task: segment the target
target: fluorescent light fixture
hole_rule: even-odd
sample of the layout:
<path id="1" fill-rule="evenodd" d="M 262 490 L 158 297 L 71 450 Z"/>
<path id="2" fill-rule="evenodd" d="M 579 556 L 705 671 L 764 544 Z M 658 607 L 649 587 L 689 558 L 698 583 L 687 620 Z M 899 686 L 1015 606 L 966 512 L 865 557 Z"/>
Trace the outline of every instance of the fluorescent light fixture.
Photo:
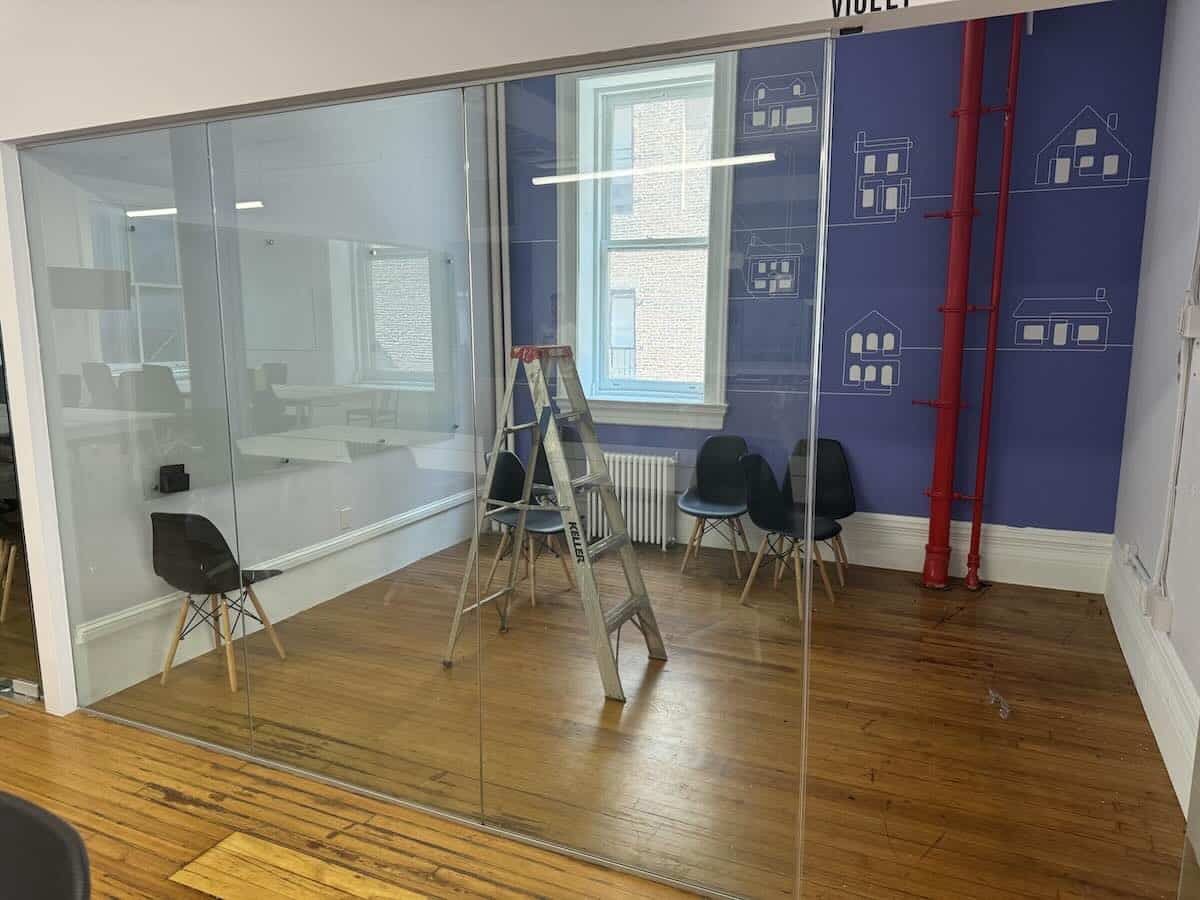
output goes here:
<path id="1" fill-rule="evenodd" d="M 644 166 L 640 167 L 546 176 L 532 177 L 532 184 L 536 186 L 589 181 L 639 175 L 730 167 L 735 166 L 771 162 L 776 160 L 775 152 L 767 152 L 714 159 Z"/>
<path id="2" fill-rule="evenodd" d="M 177 215 L 178 209 L 170 206 L 169 208 L 160 208 L 136 210 L 126 210 L 127 218 L 153 217 Z M 264 208 L 264 202 L 260 200 L 252 200 L 250 201 L 239 201 L 235 203 L 235 209 L 240 210 L 259 209 Z"/>
<path id="3" fill-rule="evenodd" d="M 177 208 L 162 208 L 135 210 L 127 210 L 126 214 L 128 218 L 133 218 L 163 216 L 177 215 Z"/>

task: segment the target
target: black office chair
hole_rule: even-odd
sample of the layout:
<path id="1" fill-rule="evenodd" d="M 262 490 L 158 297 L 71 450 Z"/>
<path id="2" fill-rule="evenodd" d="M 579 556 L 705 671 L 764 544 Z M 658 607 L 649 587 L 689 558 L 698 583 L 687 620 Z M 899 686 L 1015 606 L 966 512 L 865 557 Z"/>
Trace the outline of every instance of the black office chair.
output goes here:
<path id="1" fill-rule="evenodd" d="M 843 446 L 839 441 L 829 438 L 818 438 L 815 465 L 815 482 L 813 492 L 814 513 L 818 516 L 836 521 L 847 518 L 856 512 L 856 501 L 848 459 Z M 789 461 L 789 472 L 785 482 L 785 490 L 790 502 L 804 503 L 806 495 L 804 488 L 807 479 L 809 439 L 801 439 L 796 443 Z M 840 532 L 832 538 L 830 543 L 835 555 L 840 586 L 845 586 L 845 570 L 848 565 L 848 558 Z"/>
<path id="2" fill-rule="evenodd" d="M 569 425 L 559 425 L 560 440 L 570 476 L 574 479 L 586 474 L 587 464 L 586 455 L 580 440 L 577 430 Z M 534 464 L 534 496 L 551 496 L 555 493 L 547 455 L 543 448 L 538 454 Z"/>
<path id="3" fill-rule="evenodd" d="M 741 603 L 745 603 L 763 559 L 768 556 L 776 563 L 775 582 L 777 586 L 781 572 L 791 563 L 794 569 L 798 609 L 803 618 L 802 556 L 805 539 L 805 509 L 803 505 L 789 503 L 784 491 L 780 488 L 768 462 L 760 454 L 747 454 L 740 460 L 746 479 L 749 517 L 764 534 L 741 597 Z M 841 527 L 836 521 L 815 516 L 813 526 L 813 553 L 828 599 L 834 603 L 836 599 L 819 548 L 820 541 L 828 541 L 841 532 Z"/>
<path id="4" fill-rule="evenodd" d="M 116 382 L 108 365 L 103 363 L 89 362 L 83 362 L 81 366 L 82 379 L 88 390 L 90 407 L 94 408 L 117 409 L 121 407 L 118 399 Z"/>
<path id="5" fill-rule="evenodd" d="M 59 387 L 62 406 L 70 408 L 76 408 L 80 406 L 82 401 L 82 390 L 83 384 L 81 375 L 68 374 L 59 374 Z"/>
<path id="6" fill-rule="evenodd" d="M 705 440 L 698 454 L 693 483 L 677 500 L 677 506 L 683 513 L 696 517 L 696 523 L 688 542 L 680 572 L 684 572 L 692 553 L 698 554 L 704 535 L 712 530 L 720 534 L 723 526 L 727 529 L 737 577 L 741 578 L 738 539 L 739 535 L 747 553 L 751 553 L 741 520 L 747 511 L 746 488 L 743 472 L 738 460 L 747 453 L 748 448 L 744 438 L 732 435 L 714 435 Z"/>
<path id="7" fill-rule="evenodd" d="M 527 512 L 525 523 L 527 539 L 517 552 L 525 558 L 530 585 L 531 605 L 536 605 L 536 583 L 535 566 L 540 547 L 544 547 L 559 559 L 568 582 L 573 589 L 574 583 L 567 560 L 567 547 L 562 515 L 557 509 L 532 509 Z M 490 499 L 502 503 L 517 503 L 522 502 L 526 470 L 518 457 L 510 451 L 502 451 L 497 458 Z M 509 548 L 520 517 L 520 509 L 503 509 L 490 517 L 505 529 L 490 568 L 485 588 L 490 587 L 499 563 Z"/>
<path id="8" fill-rule="evenodd" d="M 167 412 L 179 414 L 183 412 L 185 407 L 184 397 L 178 386 L 173 370 L 169 366 L 152 364 L 146 364 L 141 367 L 143 376 L 141 386 L 143 393 L 143 408 L 154 411 Z"/>
<path id="9" fill-rule="evenodd" d="M 16 796 L 0 793 L 0 892 L 3 896 L 28 900 L 87 900 L 90 896 L 90 875 L 88 855 L 83 841 L 77 831 L 68 823 L 44 809 Z"/>
<path id="10" fill-rule="evenodd" d="M 152 513 L 153 549 L 153 565 L 155 573 L 175 589 L 185 594 L 164 664 L 161 681 L 165 685 L 180 641 L 195 629 L 206 623 L 211 626 L 216 647 L 224 644 L 230 690 L 237 692 L 237 680 L 232 641 L 245 616 L 260 622 L 268 634 L 280 658 L 286 659 L 285 651 L 252 586 L 280 574 L 280 570 L 245 570 L 241 568 L 220 531 L 210 520 L 201 515 L 188 513 Z M 247 596 L 253 605 L 255 613 L 244 608 Z M 193 595 L 205 597 L 203 602 L 194 601 Z"/>

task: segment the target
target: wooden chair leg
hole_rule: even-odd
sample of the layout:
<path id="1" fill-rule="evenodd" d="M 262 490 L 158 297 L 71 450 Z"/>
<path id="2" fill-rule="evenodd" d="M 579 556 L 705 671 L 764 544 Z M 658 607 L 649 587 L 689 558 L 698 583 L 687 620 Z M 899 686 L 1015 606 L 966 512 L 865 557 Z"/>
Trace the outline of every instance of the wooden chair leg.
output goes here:
<path id="1" fill-rule="evenodd" d="M 10 599 L 16 564 L 18 544 L 15 540 L 9 548 L 3 586 L 3 594 L 0 600 L 0 624 L 5 620 Z"/>
<path id="2" fill-rule="evenodd" d="M 812 543 L 814 559 L 817 564 L 826 594 L 831 603 L 836 603 L 836 599 L 832 587 L 822 556 L 819 549 L 819 542 L 815 541 Z"/>
<path id="3" fill-rule="evenodd" d="M 509 530 L 505 529 L 502 534 L 500 542 L 490 568 L 486 582 L 483 590 L 486 592 L 490 587 L 492 583 L 499 564 L 508 546 L 511 539 L 511 534 Z"/>
<path id="4" fill-rule="evenodd" d="M 210 624 L 213 636 L 213 645 L 214 649 L 219 649 L 222 644 L 222 640 L 220 628 L 220 613 L 217 595 L 213 594 L 208 596 L 208 602 L 211 614 Z"/>
<path id="5" fill-rule="evenodd" d="M 230 690 L 235 693 L 238 691 L 235 658 L 228 611 L 228 600 L 222 595 L 219 601 L 221 631 L 224 639 L 227 670 Z"/>
<path id="6" fill-rule="evenodd" d="M 746 600 L 756 576 L 768 545 L 768 535 L 764 534 L 742 593 L 740 599 L 740 604 L 745 605 Z"/>
<path id="7" fill-rule="evenodd" d="M 782 575 L 783 565 L 783 561 L 781 558 L 777 557 L 774 562 L 773 589 L 777 589 Z"/>
<path id="8" fill-rule="evenodd" d="M 569 548 L 564 535 L 560 535 L 553 539 L 557 549 L 556 553 L 562 566 L 567 581 L 571 588 L 575 589 L 575 584 L 568 561 Z"/>
<path id="9" fill-rule="evenodd" d="M 846 584 L 845 575 L 845 569 L 844 564 L 836 543 L 836 537 L 830 543 L 835 559 L 835 566 L 839 584 L 840 587 L 844 588 Z"/>
<path id="10" fill-rule="evenodd" d="M 741 537 L 744 548 L 748 555 L 749 554 L 753 553 L 750 547 L 744 526 L 740 516 L 734 519 L 733 521 L 736 527 L 736 530 Z"/>
<path id="11" fill-rule="evenodd" d="M 530 584 L 530 590 L 531 606 L 536 608 L 536 577 L 535 570 L 536 566 L 535 543 L 533 534 L 531 532 L 528 537 L 528 568 Z"/>
<path id="12" fill-rule="evenodd" d="M 798 618 L 802 622 L 804 618 L 803 573 L 801 546 L 801 542 L 797 540 L 793 542 L 792 556 L 793 558 L 796 587 L 796 594 L 798 614 Z"/>
<path id="13" fill-rule="evenodd" d="M 273 625 L 265 612 L 262 605 L 257 597 L 252 585 L 247 585 L 246 588 L 247 593 L 261 621 L 281 660 L 286 660 L 286 653 Z"/>
<path id="14" fill-rule="evenodd" d="M 704 519 L 697 517 L 696 522 L 688 542 L 683 561 L 680 570 L 681 575 L 686 569 L 687 564 L 693 552 L 693 547 L 696 542 L 701 531 Z"/>
<path id="15" fill-rule="evenodd" d="M 182 602 L 173 635 L 165 657 L 161 678 L 161 684 L 166 686 L 169 673 L 181 639 L 191 601 L 190 596 L 186 596 Z"/>

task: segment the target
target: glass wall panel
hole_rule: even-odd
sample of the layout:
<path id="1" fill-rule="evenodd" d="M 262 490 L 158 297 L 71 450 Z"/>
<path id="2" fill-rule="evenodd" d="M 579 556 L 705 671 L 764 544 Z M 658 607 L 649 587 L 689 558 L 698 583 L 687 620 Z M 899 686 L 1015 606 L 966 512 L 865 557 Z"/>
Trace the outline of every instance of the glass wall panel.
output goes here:
<path id="1" fill-rule="evenodd" d="M 200 125 L 23 150 L 21 160 L 68 597 L 80 702 L 96 709 L 240 750 L 249 749 L 248 678 L 237 640 L 244 625 L 237 601 L 239 547 L 233 490 L 207 135 Z"/>
<path id="2" fill-rule="evenodd" d="M 472 353 L 473 330 L 490 333 L 488 301 L 472 307 L 468 246 L 463 91 L 454 90 L 211 123 L 207 129 L 213 164 L 221 306 L 233 444 L 237 528 L 247 574 L 247 649 L 254 688 L 254 753 L 371 789 L 464 814 L 479 815 L 479 696 L 475 616 L 467 615 L 453 667 L 441 663 L 474 517 L 476 368 Z"/>
<path id="3" fill-rule="evenodd" d="M 511 345 L 568 345 L 591 415 L 581 417 L 569 372 L 545 359 L 515 373 L 515 422 L 540 421 L 540 426 L 514 435 L 515 472 L 538 468 L 539 440 L 563 442 L 563 469 L 537 474 L 544 505 L 529 539 L 485 532 L 483 558 L 504 557 L 492 590 L 508 585 L 505 629 L 489 607 L 480 620 L 484 654 L 484 820 L 676 880 L 748 897 L 789 895 L 795 887 L 805 689 L 808 560 L 817 561 L 813 604 L 830 604 L 839 589 L 838 525 L 829 519 L 810 523 L 808 442 L 814 402 L 811 387 L 824 246 L 822 168 L 827 112 L 826 42 L 817 40 L 701 57 L 514 81 L 503 85 L 507 278 Z M 563 481 L 603 467 L 610 473 L 622 525 L 594 489 L 575 492 Z M 531 400 L 543 364 L 553 368 L 545 398 L 566 419 L 553 429 Z M 634 550 L 603 553 L 599 541 L 625 530 Z M 572 494 L 582 510 L 582 535 L 573 535 L 569 503 Z"/>

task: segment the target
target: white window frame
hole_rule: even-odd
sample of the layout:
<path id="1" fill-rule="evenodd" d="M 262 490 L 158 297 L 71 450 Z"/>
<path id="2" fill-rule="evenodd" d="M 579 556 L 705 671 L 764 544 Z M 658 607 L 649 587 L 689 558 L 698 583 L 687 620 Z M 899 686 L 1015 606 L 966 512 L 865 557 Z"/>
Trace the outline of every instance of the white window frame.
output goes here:
<path id="1" fill-rule="evenodd" d="M 692 399 L 661 391 L 624 394 L 600 383 L 595 365 L 597 344 L 595 304 L 606 284 L 598 275 L 602 251 L 597 236 L 600 215 L 605 213 L 600 180 L 569 183 L 558 186 L 558 341 L 576 348 L 577 364 L 595 421 L 602 423 L 721 430 L 727 410 L 726 385 L 729 271 L 733 173 L 732 167 L 711 168 L 703 396 Z M 648 73 L 658 82 L 684 82 L 712 70 L 714 77 L 713 142 L 712 159 L 733 156 L 736 115 L 736 52 L 611 70 L 602 74 L 560 75 L 556 80 L 557 156 L 564 171 L 594 171 L 604 167 L 597 157 L 598 141 L 580 141 L 580 122 L 592 123 L 593 136 L 597 119 L 596 100 L 606 92 L 646 82 Z M 579 248 L 590 246 L 593 252 L 584 255 Z"/>

